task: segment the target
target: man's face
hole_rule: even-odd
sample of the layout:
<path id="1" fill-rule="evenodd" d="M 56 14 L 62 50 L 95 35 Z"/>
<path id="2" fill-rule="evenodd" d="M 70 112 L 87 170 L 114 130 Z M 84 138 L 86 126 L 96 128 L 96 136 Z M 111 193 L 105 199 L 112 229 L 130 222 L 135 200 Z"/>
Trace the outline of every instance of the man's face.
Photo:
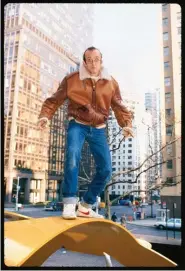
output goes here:
<path id="1" fill-rule="evenodd" d="M 100 52 L 97 50 L 89 50 L 85 52 L 85 56 L 86 62 L 84 62 L 84 65 L 90 74 L 95 76 L 99 75 L 101 68 L 102 61 Z"/>

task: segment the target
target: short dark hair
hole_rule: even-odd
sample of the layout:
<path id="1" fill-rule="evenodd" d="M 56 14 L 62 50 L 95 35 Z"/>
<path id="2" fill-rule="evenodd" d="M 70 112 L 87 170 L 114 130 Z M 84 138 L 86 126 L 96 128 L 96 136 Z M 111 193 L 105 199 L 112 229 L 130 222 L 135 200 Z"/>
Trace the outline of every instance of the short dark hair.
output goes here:
<path id="1" fill-rule="evenodd" d="M 86 51 L 87 51 L 90 50 L 88 51 L 98 50 L 100 53 L 102 59 L 102 54 L 99 49 L 93 46 L 92 46 L 88 48 L 87 48 L 83 54 L 83 59 L 86 63 L 85 55 Z"/>

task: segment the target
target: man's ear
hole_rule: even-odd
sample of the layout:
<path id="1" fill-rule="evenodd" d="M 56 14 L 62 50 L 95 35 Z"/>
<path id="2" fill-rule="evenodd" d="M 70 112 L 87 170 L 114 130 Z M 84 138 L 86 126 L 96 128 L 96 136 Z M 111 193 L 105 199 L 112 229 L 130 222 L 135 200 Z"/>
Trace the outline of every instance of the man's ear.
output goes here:
<path id="1" fill-rule="evenodd" d="M 87 65 L 85 61 L 83 59 L 83 64 L 86 68 L 87 66 Z"/>

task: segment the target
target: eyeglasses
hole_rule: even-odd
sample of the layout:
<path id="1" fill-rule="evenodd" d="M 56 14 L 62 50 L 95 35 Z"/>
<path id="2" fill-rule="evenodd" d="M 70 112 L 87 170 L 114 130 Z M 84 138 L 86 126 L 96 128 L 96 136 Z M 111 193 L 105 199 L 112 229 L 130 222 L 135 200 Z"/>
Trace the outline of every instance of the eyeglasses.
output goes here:
<path id="1" fill-rule="evenodd" d="M 100 59 L 93 59 L 95 60 L 91 59 L 87 59 L 86 62 L 88 64 L 97 63 L 101 61 Z"/>

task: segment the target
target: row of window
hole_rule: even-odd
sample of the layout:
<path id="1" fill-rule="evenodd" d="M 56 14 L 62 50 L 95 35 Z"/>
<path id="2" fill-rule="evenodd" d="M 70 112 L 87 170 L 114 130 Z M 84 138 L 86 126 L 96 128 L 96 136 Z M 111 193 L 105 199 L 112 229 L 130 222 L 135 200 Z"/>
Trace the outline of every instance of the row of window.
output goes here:
<path id="1" fill-rule="evenodd" d="M 132 150 L 128 150 L 128 153 L 132 153 Z M 116 151 L 112 151 L 112 154 L 116 154 Z M 121 151 L 124 153 L 125 153 L 125 150 Z M 117 157 L 120 159 L 120 156 Z"/>
<path id="2" fill-rule="evenodd" d="M 20 166 L 24 168 L 29 168 L 33 170 L 43 170 L 47 169 L 48 163 L 47 158 L 46 161 L 43 161 L 43 159 L 35 159 L 29 160 L 31 159 L 27 157 L 25 162 L 23 159 L 24 158 L 18 159 L 19 158 L 14 159 L 14 166 Z"/>
<path id="3" fill-rule="evenodd" d="M 128 147 L 132 147 L 132 144 L 128 144 Z M 114 148 L 118 147 L 114 144 L 113 147 Z M 125 147 L 125 144 L 121 145 L 124 147 Z"/>

